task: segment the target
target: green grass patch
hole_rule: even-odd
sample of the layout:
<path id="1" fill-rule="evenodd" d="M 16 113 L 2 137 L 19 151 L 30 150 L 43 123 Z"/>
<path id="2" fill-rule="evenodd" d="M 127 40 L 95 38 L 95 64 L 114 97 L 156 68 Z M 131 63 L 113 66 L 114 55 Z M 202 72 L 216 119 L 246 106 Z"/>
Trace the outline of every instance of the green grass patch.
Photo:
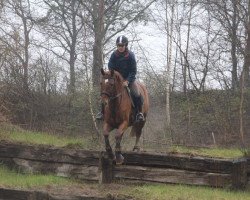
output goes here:
<path id="1" fill-rule="evenodd" d="M 237 200 L 250 200 L 250 191 L 238 191 L 240 192 L 226 190 L 224 189 L 219 189 L 203 187 L 194 186 L 176 185 L 146 185 L 142 186 L 138 186 L 131 189 L 132 188 L 126 188 L 126 193 L 133 194 L 137 199 L 142 200 L 146 199 L 155 200 Z"/>
<path id="2" fill-rule="evenodd" d="M 0 166 L 0 175 L 1 173 L 0 180 L 0 187 L 9 187 L 14 188 L 12 187 L 25 188 L 38 187 L 42 186 L 51 185 L 69 185 L 74 184 L 72 183 L 74 182 L 69 179 L 58 177 L 52 175 L 26 174 L 22 174 L 17 172 L 13 170 L 10 170 L 5 167 L 1 165 Z"/>
<path id="3" fill-rule="evenodd" d="M 79 137 L 69 137 L 52 134 L 41 132 L 37 132 L 27 131 L 17 127 L 5 124 L 1 124 L 0 129 L 0 140 L 4 140 L 12 142 L 20 142 L 28 144 L 35 144 L 48 145 L 60 147 L 78 148 L 82 148 L 89 149 L 93 148 L 93 142 L 95 142 L 92 138 L 88 137 L 83 138 Z"/>
<path id="4" fill-rule="evenodd" d="M 55 146 L 60 147 L 77 148 L 93 150 L 97 150 L 100 149 L 100 144 L 98 141 L 87 135 L 83 137 L 72 137 L 60 136 L 58 135 L 39 132 L 26 131 L 17 126 L 1 123 L 0 126 L 0 140 L 6 140 L 12 142 L 20 142 L 28 144 L 38 144 Z M 187 154 L 197 156 L 202 156 L 222 158 L 235 158 L 245 156 L 246 152 L 242 150 L 230 148 L 226 149 L 220 148 L 195 148 L 180 146 L 173 146 L 167 151 L 174 153 Z M 131 138 L 125 135 L 122 142 L 123 150 L 131 151 L 134 143 L 135 138 Z M 115 144 L 114 134 L 111 134 L 110 138 L 111 144 Z M 147 151 L 147 144 L 142 148 Z M 148 148 L 151 149 L 151 147 Z"/>
<path id="5" fill-rule="evenodd" d="M 216 158 L 235 158 L 242 157 L 244 156 L 244 152 L 239 149 L 230 148 L 226 149 L 220 148 L 196 148 L 180 146 L 173 146 L 170 151 L 173 153 L 182 153 L 197 156 L 218 157 Z"/>

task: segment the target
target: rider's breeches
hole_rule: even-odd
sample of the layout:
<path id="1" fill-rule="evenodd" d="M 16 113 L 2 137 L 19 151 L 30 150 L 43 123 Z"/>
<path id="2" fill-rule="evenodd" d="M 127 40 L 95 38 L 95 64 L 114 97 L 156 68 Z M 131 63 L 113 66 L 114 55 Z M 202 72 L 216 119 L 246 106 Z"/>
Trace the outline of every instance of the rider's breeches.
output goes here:
<path id="1" fill-rule="evenodd" d="M 140 94 L 138 86 L 136 81 L 129 83 L 129 85 L 130 91 L 132 96 L 136 98 L 140 96 Z"/>
<path id="2" fill-rule="evenodd" d="M 129 86 L 131 94 L 132 98 L 133 97 L 135 105 L 137 112 L 142 112 L 143 97 L 141 95 L 139 89 L 139 87 L 136 81 L 135 81 L 131 83 L 130 82 Z"/>

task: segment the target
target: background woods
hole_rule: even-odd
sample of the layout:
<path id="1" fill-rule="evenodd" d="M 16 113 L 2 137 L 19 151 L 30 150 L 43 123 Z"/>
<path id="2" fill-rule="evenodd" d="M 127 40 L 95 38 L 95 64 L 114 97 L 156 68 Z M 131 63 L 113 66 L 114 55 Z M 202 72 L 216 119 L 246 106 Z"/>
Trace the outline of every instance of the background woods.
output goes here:
<path id="1" fill-rule="evenodd" d="M 60 134 L 91 134 L 96 135 L 98 127 L 94 117 L 98 107 L 99 85 L 99 71 L 101 67 L 107 68 L 107 62 L 111 52 L 115 49 L 114 42 L 117 36 L 123 34 L 127 35 L 129 39 L 129 47 L 135 52 L 138 63 L 138 78 L 145 83 L 149 91 L 151 106 L 147 126 L 144 131 L 144 142 L 153 141 L 164 144 L 173 143 L 195 145 L 223 145 L 250 144 L 250 79 L 249 68 L 250 42 L 249 21 L 250 11 L 249 1 L 223 0 L 219 1 L 207 0 L 149 0 L 145 1 L 115 0 L 104 1 L 66 0 L 41 1 L 37 0 L 2 0 L 0 10 L 0 120 L 7 120 L 27 128 L 53 132 Z"/>

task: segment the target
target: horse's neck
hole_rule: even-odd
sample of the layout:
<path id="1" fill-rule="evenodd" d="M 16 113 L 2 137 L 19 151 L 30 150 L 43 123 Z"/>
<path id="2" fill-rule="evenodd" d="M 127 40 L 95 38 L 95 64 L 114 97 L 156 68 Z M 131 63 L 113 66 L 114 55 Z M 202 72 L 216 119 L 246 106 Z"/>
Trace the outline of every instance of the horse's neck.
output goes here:
<path id="1" fill-rule="evenodd" d="M 121 85 L 119 85 L 118 87 L 117 85 L 116 91 L 113 95 L 117 97 L 109 102 L 109 108 L 111 116 L 113 114 L 111 113 L 116 113 L 117 116 L 118 112 L 121 116 L 123 114 L 119 111 L 125 106 L 127 105 L 125 105 L 126 103 L 126 99 L 128 94 L 127 93 L 126 88 Z"/>

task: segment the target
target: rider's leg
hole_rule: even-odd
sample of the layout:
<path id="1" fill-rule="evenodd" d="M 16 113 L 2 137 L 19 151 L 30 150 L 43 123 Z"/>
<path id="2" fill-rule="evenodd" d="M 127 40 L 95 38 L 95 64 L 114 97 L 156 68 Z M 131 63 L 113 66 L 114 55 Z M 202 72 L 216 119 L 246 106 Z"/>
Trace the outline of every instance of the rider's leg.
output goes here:
<path id="1" fill-rule="evenodd" d="M 139 90 L 138 86 L 135 80 L 134 82 L 130 83 L 129 86 L 131 93 L 134 98 L 135 102 L 134 102 L 135 104 L 136 114 L 137 112 L 136 117 L 136 121 L 145 121 L 144 116 L 142 112 L 143 98 L 140 93 Z"/>

